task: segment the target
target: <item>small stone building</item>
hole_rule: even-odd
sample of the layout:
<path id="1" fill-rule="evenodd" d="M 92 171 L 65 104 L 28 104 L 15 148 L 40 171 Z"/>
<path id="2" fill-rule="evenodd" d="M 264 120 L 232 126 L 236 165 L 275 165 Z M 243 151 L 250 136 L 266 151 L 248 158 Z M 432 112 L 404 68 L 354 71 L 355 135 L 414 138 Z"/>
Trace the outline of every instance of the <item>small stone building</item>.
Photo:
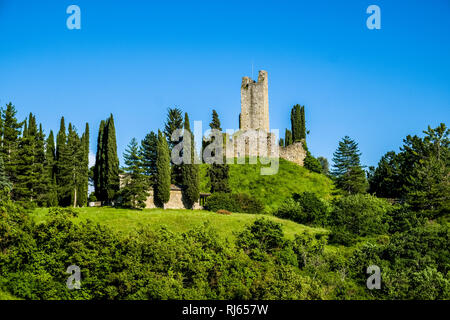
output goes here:
<path id="1" fill-rule="evenodd" d="M 186 207 L 183 197 L 183 187 L 172 184 L 170 190 L 170 199 L 168 203 L 164 204 L 164 209 L 185 209 Z M 205 193 L 201 193 L 198 201 L 194 204 L 193 209 L 202 209 L 206 199 L 209 194 Z M 151 189 L 147 198 L 146 203 L 146 208 L 157 208 L 154 202 L 154 193 L 153 189 Z"/>

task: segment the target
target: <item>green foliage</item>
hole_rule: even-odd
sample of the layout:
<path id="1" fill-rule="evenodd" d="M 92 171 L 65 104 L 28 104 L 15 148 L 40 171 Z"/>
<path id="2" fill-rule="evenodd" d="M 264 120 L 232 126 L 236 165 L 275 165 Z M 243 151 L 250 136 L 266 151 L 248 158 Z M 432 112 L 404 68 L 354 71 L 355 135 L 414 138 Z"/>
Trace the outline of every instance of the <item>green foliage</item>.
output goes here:
<path id="1" fill-rule="evenodd" d="M 401 173 L 400 165 L 398 157 L 393 150 L 385 154 L 380 160 L 376 169 L 371 169 L 369 176 L 369 192 L 378 196 L 378 197 L 391 198 L 401 198 L 401 191 L 399 184 L 398 178 Z"/>
<path id="2" fill-rule="evenodd" d="M 308 224 L 321 225 L 325 225 L 327 220 L 328 208 L 325 202 L 319 198 L 318 198 L 316 194 L 311 192 L 304 192 L 300 194 L 294 193 L 293 198 L 296 202 L 300 204 L 302 211 L 305 215 L 304 216 L 304 220 L 298 223 Z"/>
<path id="3" fill-rule="evenodd" d="M 360 163 L 360 153 L 358 148 L 358 144 L 347 136 L 345 136 L 339 143 L 338 149 L 334 152 L 333 156 L 334 168 L 332 173 L 335 178 L 337 187 L 338 187 L 348 194 L 366 193 L 367 187 L 367 179 Z"/>
<path id="4" fill-rule="evenodd" d="M 221 125 L 218 114 L 216 111 L 217 110 L 212 110 L 212 120 L 210 124 L 209 125 L 211 129 L 216 129 L 220 131 L 222 130 Z"/>
<path id="5" fill-rule="evenodd" d="M 149 186 L 144 175 L 144 171 L 142 167 L 142 157 L 139 152 L 139 148 L 137 140 L 134 137 L 129 144 L 124 154 L 124 161 L 126 166 L 123 169 L 125 173 L 124 178 L 124 185 L 120 191 L 120 195 L 122 196 L 122 205 L 126 207 L 143 209 L 146 205 L 145 202 L 148 196 L 148 190 Z"/>
<path id="6" fill-rule="evenodd" d="M 356 242 L 356 235 L 344 228 L 340 227 L 331 227 L 331 231 L 329 235 L 328 240 L 330 244 L 338 244 L 350 247 L 352 245 Z"/>
<path id="7" fill-rule="evenodd" d="M 11 189 L 12 185 L 9 180 L 7 176 L 6 176 L 4 164 L 3 159 L 0 155 L 0 190 L 8 189 L 9 190 Z"/>
<path id="8" fill-rule="evenodd" d="M 210 191 L 213 193 L 220 193 L 224 192 L 226 193 L 231 192 L 229 185 L 229 167 L 225 160 L 225 155 L 223 158 L 223 163 L 215 163 L 211 164 L 208 168 L 208 173 L 210 184 Z M 221 131 L 219 118 L 217 112 L 213 109 L 212 117 L 212 121 L 210 124 L 210 129 L 217 130 Z M 203 149 L 207 146 L 204 144 Z"/>
<path id="9" fill-rule="evenodd" d="M 171 141 L 172 135 L 176 130 L 183 128 L 183 122 L 182 111 L 178 108 L 168 108 L 167 116 L 164 131 L 168 143 L 169 151 L 169 155 L 170 155 L 174 147 L 180 141 Z M 178 185 L 182 185 L 182 174 L 181 169 L 182 171 L 181 165 L 175 164 L 171 162 L 171 183 Z"/>
<path id="10" fill-rule="evenodd" d="M 169 148 L 167 142 L 162 133 L 158 131 L 157 157 L 156 162 L 156 182 L 154 186 L 154 194 L 155 204 L 158 206 L 162 206 L 169 201 L 170 197 L 171 174 Z"/>
<path id="11" fill-rule="evenodd" d="M 313 172 L 320 173 L 322 173 L 323 172 L 323 168 L 319 160 L 312 156 L 310 152 L 308 151 L 306 156 L 304 160 L 304 167 Z"/>
<path id="12" fill-rule="evenodd" d="M 449 129 L 442 123 L 434 129 L 428 127 L 423 138 L 408 135 L 405 139 L 400 153 L 389 152 L 382 157 L 377 167 L 370 172 L 370 191 L 378 196 L 398 198 L 405 200 L 410 204 L 412 210 L 420 211 L 432 218 L 448 215 L 450 211 L 450 148 Z"/>
<path id="13" fill-rule="evenodd" d="M 87 191 L 87 186 L 83 185 L 88 183 L 87 177 L 88 173 L 88 163 L 85 158 L 86 148 L 82 140 L 78 135 L 75 128 L 69 122 L 67 138 L 64 147 L 60 148 L 59 161 L 59 190 L 58 194 L 60 199 L 60 205 L 67 206 L 75 206 L 79 205 L 79 194 L 80 190 Z M 85 197 L 81 198 L 85 201 Z"/>
<path id="14" fill-rule="evenodd" d="M 17 166 L 16 167 L 16 162 L 18 158 L 18 146 L 20 137 L 21 129 L 23 124 L 18 121 L 16 117 L 17 111 L 14 105 L 13 106 L 11 102 L 6 105 L 6 109 L 3 109 L 1 113 L 2 123 L 1 134 L 0 143 L 1 141 L 0 152 L 4 161 L 5 169 L 6 173 L 10 180 L 13 184 L 15 183 Z"/>
<path id="15" fill-rule="evenodd" d="M 96 163 L 94 169 L 94 185 L 97 199 L 98 199 L 107 203 L 111 203 L 115 198 L 120 187 L 119 170 L 119 161 L 117 153 L 117 149 L 115 127 L 113 115 L 111 114 L 109 118 L 100 122 L 97 144 Z"/>
<path id="16" fill-rule="evenodd" d="M 329 225 L 333 226 L 337 228 L 342 228 L 356 235 L 363 236 L 386 233 L 388 226 L 386 222 L 386 216 L 389 209 L 390 211 L 390 204 L 383 200 L 367 194 L 356 194 L 342 197 L 333 201 L 333 207 L 329 217 Z"/>
<path id="17" fill-rule="evenodd" d="M 298 223 L 302 223 L 299 221 L 303 221 L 306 220 L 306 216 L 303 211 L 301 206 L 298 202 L 291 198 L 289 198 L 283 202 L 274 213 L 274 215 L 283 219 L 288 219 Z"/>
<path id="18" fill-rule="evenodd" d="M 306 191 L 310 191 L 314 193 L 319 197 L 325 199 L 330 199 L 334 189 L 332 181 L 323 175 L 312 172 L 298 165 L 280 158 L 278 172 L 273 175 L 261 175 L 261 168 L 268 166 L 261 164 L 258 160 L 257 164 L 249 164 L 248 161 L 244 164 L 229 164 L 229 185 L 232 193 L 245 193 L 251 195 L 262 202 L 269 211 L 277 208 L 282 204 L 286 197 L 294 193 L 300 193 Z M 200 166 L 200 188 L 201 192 L 209 192 L 210 185 L 210 180 L 207 173 L 210 165 L 204 164 Z"/>
<path id="19" fill-rule="evenodd" d="M 241 233 L 237 236 L 237 246 L 242 249 L 253 258 L 258 260 L 266 253 L 272 253 L 283 245 L 284 240 L 281 225 L 275 222 L 263 218 L 255 221 L 252 225 L 248 227 Z"/>
<path id="20" fill-rule="evenodd" d="M 292 132 L 290 130 L 286 129 L 285 132 L 285 146 L 288 146 L 292 144 L 293 143 Z"/>
<path id="21" fill-rule="evenodd" d="M 196 157 L 196 153 L 194 141 L 194 138 L 190 130 L 190 126 L 188 114 L 186 112 L 185 116 L 184 125 L 183 148 L 189 148 L 190 152 L 190 159 L 189 163 L 182 163 L 182 181 L 184 188 L 183 195 L 183 199 L 185 203 L 187 208 L 192 208 L 195 202 L 197 202 L 199 198 L 199 171 L 198 164 L 195 164 L 194 161 Z M 187 158 L 187 154 L 186 157 L 183 153 L 183 158 Z"/>
<path id="22" fill-rule="evenodd" d="M 320 164 L 322 169 L 321 168 L 321 173 L 327 176 L 330 174 L 329 169 L 329 163 L 327 158 L 323 157 L 317 157 L 317 161 L 318 160 Z"/>
<path id="23" fill-rule="evenodd" d="M 258 200 L 246 194 L 215 193 L 210 196 L 206 199 L 205 209 L 210 211 L 227 210 L 233 212 L 258 213 L 262 213 L 264 209 L 264 205 Z"/>
<path id="24" fill-rule="evenodd" d="M 305 139 L 306 137 L 305 115 L 305 110 L 304 106 L 301 106 L 297 104 L 297 105 L 293 106 L 292 110 L 291 111 L 291 118 L 292 138 L 292 142 L 299 142 Z"/>
<path id="25" fill-rule="evenodd" d="M 144 139 L 141 141 L 140 154 L 142 158 L 142 166 L 144 170 L 144 174 L 148 177 L 148 184 L 153 185 L 156 178 L 156 168 L 157 148 L 158 136 L 152 131 L 146 135 Z"/>
<path id="26" fill-rule="evenodd" d="M 300 194 L 295 193 L 292 197 L 287 199 L 273 214 L 284 219 L 288 219 L 298 223 L 304 224 L 325 225 L 327 222 L 327 205 L 313 193 L 309 192 L 304 192 Z"/>

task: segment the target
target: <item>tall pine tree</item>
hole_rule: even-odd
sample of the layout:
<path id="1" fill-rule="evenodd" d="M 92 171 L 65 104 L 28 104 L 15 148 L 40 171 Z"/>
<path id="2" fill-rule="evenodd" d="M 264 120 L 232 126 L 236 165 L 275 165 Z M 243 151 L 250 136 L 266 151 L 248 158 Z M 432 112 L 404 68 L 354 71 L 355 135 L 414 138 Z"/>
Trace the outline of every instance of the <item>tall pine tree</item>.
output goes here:
<path id="1" fill-rule="evenodd" d="M 144 175 L 144 171 L 142 165 L 142 157 L 140 154 L 137 140 L 134 137 L 129 144 L 124 154 L 124 160 L 125 166 L 123 169 L 125 173 L 124 185 L 120 192 L 123 200 L 122 204 L 127 207 L 134 208 L 145 208 L 146 204 L 145 202 L 148 196 L 148 184 Z"/>
<path id="2" fill-rule="evenodd" d="M 7 189 L 9 192 L 12 186 L 6 174 L 3 159 L 1 155 L 0 158 L 0 195 L 2 191 L 6 189 Z"/>
<path id="3" fill-rule="evenodd" d="M 23 123 L 19 122 L 16 117 L 17 112 L 14 105 L 10 102 L 3 111 L 1 115 L 2 117 L 2 135 L 0 153 L 3 159 L 6 173 L 14 186 L 15 181 L 17 167 L 16 163 L 18 156 L 18 147 L 20 136 L 21 130 Z"/>
<path id="4" fill-rule="evenodd" d="M 158 138 L 156 134 L 152 131 L 146 135 L 144 139 L 141 141 L 140 152 L 142 159 L 143 174 L 147 177 L 148 184 L 153 185 L 155 181 L 156 173 L 156 168 L 157 148 Z"/>
<path id="5" fill-rule="evenodd" d="M 360 154 L 357 143 L 346 135 L 339 143 L 338 149 L 334 152 L 333 157 L 334 166 L 332 172 L 333 176 L 335 177 L 336 185 L 345 192 L 349 194 L 363 193 L 366 192 L 368 186 L 365 173 L 360 163 Z"/>

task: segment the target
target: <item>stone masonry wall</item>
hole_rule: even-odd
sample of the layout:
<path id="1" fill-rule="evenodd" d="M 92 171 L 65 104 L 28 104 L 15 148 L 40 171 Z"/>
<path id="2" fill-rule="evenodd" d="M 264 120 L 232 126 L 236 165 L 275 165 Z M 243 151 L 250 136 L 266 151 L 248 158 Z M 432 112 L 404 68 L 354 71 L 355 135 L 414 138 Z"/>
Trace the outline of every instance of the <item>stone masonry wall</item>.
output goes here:
<path id="1" fill-rule="evenodd" d="M 241 87 L 241 106 L 240 125 L 240 129 L 244 130 L 253 129 L 260 129 L 269 132 L 269 114 L 268 91 L 268 79 L 266 71 L 261 70 L 259 73 L 257 82 L 248 77 L 243 77 Z"/>
<path id="2" fill-rule="evenodd" d="M 284 159 L 295 163 L 303 167 L 303 163 L 306 156 L 306 152 L 303 147 L 303 145 L 301 142 L 297 142 L 285 147 L 280 147 L 279 152 L 280 157 Z"/>
<path id="3" fill-rule="evenodd" d="M 164 205 L 164 209 L 185 209 L 185 207 L 182 200 L 182 191 L 178 190 L 171 190 L 170 193 L 170 197 L 169 202 Z M 144 208 L 157 208 L 154 203 L 153 190 L 149 190 L 149 195 L 146 200 L 146 207 Z M 192 208 L 194 209 L 202 209 L 202 208 L 197 201 Z"/>

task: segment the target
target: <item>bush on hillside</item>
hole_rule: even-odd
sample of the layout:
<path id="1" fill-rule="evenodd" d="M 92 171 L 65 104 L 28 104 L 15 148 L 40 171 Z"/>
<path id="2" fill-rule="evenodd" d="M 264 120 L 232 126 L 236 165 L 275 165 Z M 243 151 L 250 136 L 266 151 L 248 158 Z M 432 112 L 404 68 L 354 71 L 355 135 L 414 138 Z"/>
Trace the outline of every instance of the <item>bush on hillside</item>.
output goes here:
<path id="1" fill-rule="evenodd" d="M 294 194 L 293 199 L 300 204 L 301 207 L 304 214 L 304 221 L 300 223 L 306 224 L 325 225 L 327 217 L 327 205 L 312 192 L 304 192 L 300 194 Z"/>
<path id="2" fill-rule="evenodd" d="M 261 201 L 250 196 L 246 194 L 215 193 L 207 198 L 205 205 L 205 209 L 210 211 L 227 210 L 233 212 L 256 213 L 260 213 L 264 211 L 264 206 Z"/>
<path id="3" fill-rule="evenodd" d="M 284 219 L 288 219 L 298 223 L 304 224 L 325 225 L 327 218 L 327 205 L 313 193 L 309 192 L 304 192 L 300 194 L 295 193 L 292 197 L 287 199 L 274 213 L 274 215 Z"/>
<path id="4" fill-rule="evenodd" d="M 303 211 L 301 205 L 296 201 L 291 198 L 288 198 L 274 213 L 274 215 L 278 217 L 283 219 L 287 219 L 298 223 L 302 223 L 301 221 L 307 220 L 305 219 L 306 215 Z"/>
<path id="5" fill-rule="evenodd" d="M 386 233 L 388 226 L 386 220 L 388 211 L 391 210 L 391 205 L 386 201 L 367 194 L 356 194 L 354 195 L 345 196 L 335 200 L 333 203 L 333 207 L 328 220 L 328 225 L 338 228 L 342 228 L 356 235 L 363 236 Z"/>
<path id="6" fill-rule="evenodd" d="M 352 233 L 343 228 L 340 228 L 332 227 L 331 231 L 328 237 L 328 242 L 331 244 L 337 244 L 346 246 L 350 246 L 354 244 L 356 240 L 356 236 Z"/>

